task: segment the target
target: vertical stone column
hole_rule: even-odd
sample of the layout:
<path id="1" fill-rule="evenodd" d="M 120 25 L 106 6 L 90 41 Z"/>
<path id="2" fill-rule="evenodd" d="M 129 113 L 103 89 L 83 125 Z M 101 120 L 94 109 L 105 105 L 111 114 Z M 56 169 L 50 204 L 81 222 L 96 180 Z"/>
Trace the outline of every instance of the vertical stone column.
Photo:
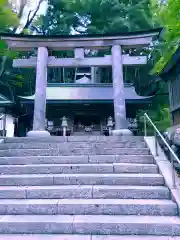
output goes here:
<path id="1" fill-rule="evenodd" d="M 114 107 L 115 125 L 115 129 L 113 132 L 114 135 L 130 135 L 132 134 L 130 130 L 128 130 L 128 123 L 126 119 L 126 113 L 125 94 L 124 90 L 123 73 L 123 68 L 122 53 L 121 46 L 117 45 L 114 45 L 112 48 L 112 73 L 113 83 L 114 103 Z"/>
<path id="2" fill-rule="evenodd" d="M 7 125 L 6 127 L 7 123 L 6 120 L 7 122 L 7 116 L 5 111 L 4 113 L 3 122 L 3 136 L 4 138 L 7 134 Z"/>
<path id="3" fill-rule="evenodd" d="M 33 126 L 33 130 L 29 132 L 28 133 L 27 135 L 31 137 L 39 136 L 40 137 L 45 137 L 50 135 L 49 132 L 45 131 L 46 113 L 46 98 L 47 78 L 47 72 L 48 56 L 48 52 L 47 48 L 43 47 L 39 47 L 38 50 L 37 60 L 36 73 L 36 83 L 35 94 L 34 111 Z"/>
<path id="4" fill-rule="evenodd" d="M 84 48 L 75 48 L 74 53 L 74 57 L 77 58 L 84 58 Z"/>
<path id="5" fill-rule="evenodd" d="M 91 83 L 94 83 L 92 84 L 96 83 L 96 67 L 92 66 L 91 69 Z"/>

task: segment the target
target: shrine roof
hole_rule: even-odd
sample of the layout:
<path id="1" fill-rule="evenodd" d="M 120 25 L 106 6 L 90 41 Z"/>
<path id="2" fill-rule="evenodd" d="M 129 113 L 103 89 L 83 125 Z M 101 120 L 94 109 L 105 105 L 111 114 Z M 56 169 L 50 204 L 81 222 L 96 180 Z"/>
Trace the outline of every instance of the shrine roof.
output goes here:
<path id="1" fill-rule="evenodd" d="M 53 86 L 53 83 L 51 87 L 47 87 L 47 101 L 57 101 L 61 102 L 66 101 L 111 101 L 113 100 L 113 89 L 112 84 L 67 84 L 59 84 L 59 86 Z M 134 86 L 129 87 L 125 86 L 125 98 L 126 100 L 141 101 L 151 98 L 152 97 L 140 96 L 136 93 Z M 33 96 L 19 96 L 21 99 L 33 101 L 35 99 L 35 95 L 31 95 Z"/>

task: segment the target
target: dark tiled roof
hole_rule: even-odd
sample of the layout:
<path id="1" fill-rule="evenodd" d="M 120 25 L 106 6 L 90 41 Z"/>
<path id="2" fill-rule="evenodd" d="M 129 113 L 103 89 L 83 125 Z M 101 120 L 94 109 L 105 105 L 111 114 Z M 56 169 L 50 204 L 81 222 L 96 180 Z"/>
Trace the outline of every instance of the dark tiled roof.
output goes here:
<path id="1" fill-rule="evenodd" d="M 69 100 L 72 101 L 77 100 L 75 101 L 88 100 L 95 100 L 99 101 L 106 100 L 113 100 L 113 89 L 112 85 L 103 86 L 103 87 L 99 84 L 96 86 L 90 86 L 92 87 L 86 86 L 72 86 L 72 85 L 67 87 L 66 85 L 62 86 L 51 87 L 47 87 L 47 100 L 57 101 L 65 101 Z M 137 95 L 135 88 L 131 86 L 132 87 L 125 87 L 125 96 L 126 100 L 144 100 L 150 98 L 149 96 L 147 97 Z M 28 100 L 33 100 L 35 99 L 35 95 L 31 95 L 33 96 L 26 96 L 24 97 L 20 96 L 21 99 Z"/>

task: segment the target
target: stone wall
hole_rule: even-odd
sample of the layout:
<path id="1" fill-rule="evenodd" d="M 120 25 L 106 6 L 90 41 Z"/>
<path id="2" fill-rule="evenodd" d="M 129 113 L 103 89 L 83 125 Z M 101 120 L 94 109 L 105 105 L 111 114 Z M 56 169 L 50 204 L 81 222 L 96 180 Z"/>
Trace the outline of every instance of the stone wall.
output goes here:
<path id="1" fill-rule="evenodd" d="M 172 113 L 173 117 L 173 125 L 175 125 L 180 124 L 180 109 L 177 110 Z"/>

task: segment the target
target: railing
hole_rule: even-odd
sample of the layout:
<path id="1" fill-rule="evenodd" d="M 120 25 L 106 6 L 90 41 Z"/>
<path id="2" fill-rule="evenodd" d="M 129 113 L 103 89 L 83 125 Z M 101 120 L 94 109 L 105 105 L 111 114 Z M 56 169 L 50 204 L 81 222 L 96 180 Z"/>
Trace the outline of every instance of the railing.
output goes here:
<path id="1" fill-rule="evenodd" d="M 145 112 L 144 117 L 144 135 L 147 136 L 147 122 L 149 122 L 154 129 L 155 145 L 155 155 L 157 156 L 159 155 L 158 150 L 158 143 L 157 136 L 159 136 L 166 146 L 170 152 L 170 158 L 172 170 L 172 178 L 173 188 L 176 188 L 175 172 L 174 167 L 174 158 L 180 165 L 180 161 L 179 159 L 171 147 L 167 142 L 155 125 L 147 114 Z"/>

